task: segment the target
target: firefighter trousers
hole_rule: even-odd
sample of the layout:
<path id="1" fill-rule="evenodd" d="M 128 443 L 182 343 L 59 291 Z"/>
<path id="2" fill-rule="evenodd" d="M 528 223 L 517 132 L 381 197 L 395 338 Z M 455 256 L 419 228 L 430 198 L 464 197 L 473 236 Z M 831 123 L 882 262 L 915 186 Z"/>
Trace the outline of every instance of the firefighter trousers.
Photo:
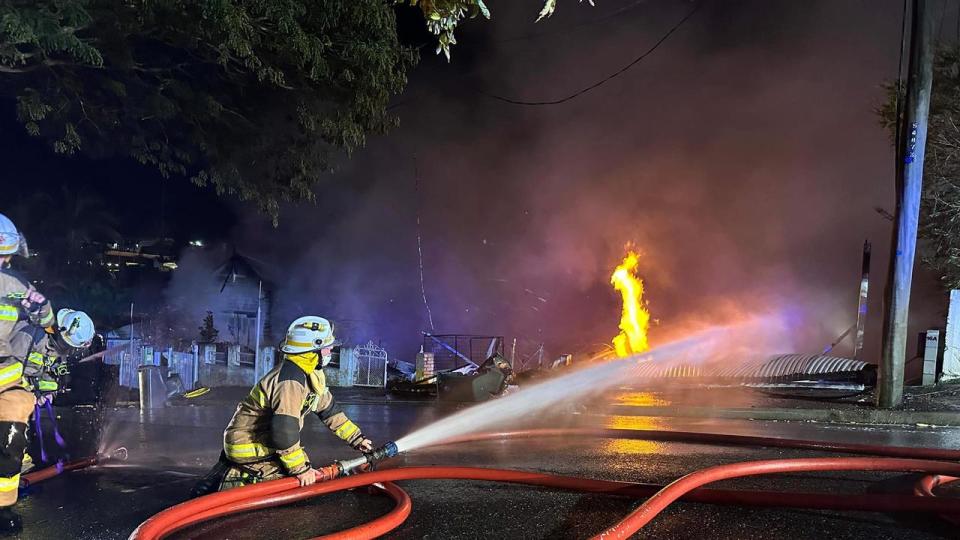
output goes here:
<path id="1" fill-rule="evenodd" d="M 20 474 L 27 443 L 27 433 L 30 417 L 33 413 L 36 400 L 34 394 L 21 388 L 13 388 L 0 393 L 0 507 L 10 507 L 17 502 Z"/>
<path id="2" fill-rule="evenodd" d="M 220 459 L 214 466 L 196 485 L 190 495 L 195 497 L 243 486 L 286 477 L 287 475 L 280 459 L 276 457 L 255 463 L 241 464 L 229 460 L 224 453 L 221 453 Z"/>

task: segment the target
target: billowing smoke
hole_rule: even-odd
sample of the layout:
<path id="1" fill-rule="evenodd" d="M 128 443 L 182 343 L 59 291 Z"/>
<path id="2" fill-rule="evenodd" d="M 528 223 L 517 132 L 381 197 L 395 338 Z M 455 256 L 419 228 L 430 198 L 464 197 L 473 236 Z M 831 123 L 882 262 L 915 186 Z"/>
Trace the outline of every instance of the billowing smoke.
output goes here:
<path id="1" fill-rule="evenodd" d="M 881 299 L 891 225 L 873 207 L 891 208 L 893 199 L 893 151 L 872 110 L 883 98 L 881 83 L 896 75 L 901 7 L 898 3 L 709 3 L 647 60 L 593 92 L 558 106 L 518 107 L 485 97 L 486 92 L 521 99 L 555 99 L 600 79 L 645 50 L 690 9 L 689 2 L 642 2 L 629 9 L 611 2 L 593 9 L 572 3 L 550 21 L 535 26 L 527 3 L 497 3 L 492 22 L 465 25 L 451 65 L 425 54 L 398 106 L 402 127 L 359 152 L 318 192 L 319 204 L 285 208 L 278 230 L 252 213 L 235 234 L 241 251 L 275 263 L 275 327 L 307 312 L 331 317 L 352 341 L 380 340 L 392 354 L 410 359 L 430 322 L 421 292 L 417 232 L 422 232 L 424 286 L 436 332 L 513 335 L 529 343 L 545 342 L 551 354 L 595 349 L 616 334 L 620 300 L 609 284 L 610 272 L 622 257 L 624 244 L 633 241 L 643 254 L 640 264 L 653 317 L 652 344 L 676 339 L 699 328 L 773 314 L 790 325 L 793 343 L 782 343 L 783 352 L 818 352 L 855 321 L 861 243 L 870 237 L 875 249 L 867 359 L 878 355 Z M 940 306 L 915 300 L 914 310 L 937 318 Z M 918 329 L 929 322 L 914 316 Z M 850 353 L 849 341 L 836 351 Z"/>
<path id="2" fill-rule="evenodd" d="M 230 258 L 233 253 L 229 246 L 218 246 L 207 249 L 186 248 L 179 258 L 178 266 L 164 294 L 167 307 L 182 323 L 181 335 L 176 337 L 188 339 L 197 339 L 202 322 L 208 311 L 214 314 L 214 326 L 219 332 L 219 338 L 228 341 L 236 342 L 235 338 L 231 339 L 231 329 L 236 333 L 235 323 L 224 316 L 222 312 L 228 312 L 239 308 L 238 301 L 234 293 L 237 286 L 235 283 L 224 283 L 224 273 L 230 273 Z M 256 302 L 256 283 L 252 283 L 252 292 L 244 291 L 250 302 Z"/>

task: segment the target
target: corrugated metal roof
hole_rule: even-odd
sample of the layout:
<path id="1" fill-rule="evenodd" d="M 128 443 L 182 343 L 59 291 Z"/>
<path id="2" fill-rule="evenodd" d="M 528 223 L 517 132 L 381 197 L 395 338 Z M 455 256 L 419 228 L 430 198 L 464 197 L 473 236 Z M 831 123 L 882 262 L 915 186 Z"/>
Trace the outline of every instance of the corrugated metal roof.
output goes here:
<path id="1" fill-rule="evenodd" d="M 690 378 L 733 379 L 752 382 L 802 378 L 814 376 L 819 377 L 833 375 L 852 375 L 862 371 L 870 365 L 860 360 L 814 354 L 787 354 L 768 358 L 761 358 L 731 365 L 721 365 L 711 364 L 693 365 L 685 364 L 673 365 L 663 362 L 640 362 L 634 375 L 639 378 Z"/>

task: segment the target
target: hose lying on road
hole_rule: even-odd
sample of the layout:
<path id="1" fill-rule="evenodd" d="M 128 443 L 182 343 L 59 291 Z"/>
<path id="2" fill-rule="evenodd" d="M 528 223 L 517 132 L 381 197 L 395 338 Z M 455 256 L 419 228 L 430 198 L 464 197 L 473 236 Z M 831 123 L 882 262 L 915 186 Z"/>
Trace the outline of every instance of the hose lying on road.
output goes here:
<path id="1" fill-rule="evenodd" d="M 915 495 L 926 497 L 937 497 L 934 491 L 937 487 L 958 481 L 960 478 L 950 476 L 932 475 L 928 475 L 919 479 L 915 485 L 914 491 Z M 960 525 L 960 513 L 946 513 L 941 515 L 942 518 L 956 525 Z"/>
<path id="2" fill-rule="evenodd" d="M 51 466 L 32 472 L 22 475 L 20 482 L 22 489 L 49 479 L 65 472 L 86 468 L 107 461 L 126 461 L 128 454 L 126 447 L 120 447 L 110 452 L 79 459 Z"/>
<path id="3" fill-rule="evenodd" d="M 410 467 L 384 470 L 344 477 L 299 489 L 296 479 L 286 478 L 213 494 L 176 505 L 149 518 L 131 534 L 130 540 L 157 540 L 185 527 L 227 515 L 286 504 L 330 493 L 363 486 L 372 486 L 392 497 L 396 505 L 389 513 L 363 525 L 320 538 L 341 540 L 375 538 L 399 527 L 411 513 L 411 500 L 404 491 L 390 482 L 401 480 L 431 479 L 486 480 L 649 499 L 629 516 L 596 538 L 627 538 L 677 499 L 703 503 L 838 510 L 924 512 L 960 516 L 960 499 L 931 497 L 918 491 L 915 496 L 870 494 L 840 495 L 817 493 L 788 493 L 768 491 L 707 489 L 700 486 L 719 480 L 761 474 L 808 471 L 906 471 L 958 475 L 960 464 L 930 459 L 960 460 L 960 450 L 909 448 L 793 440 L 762 437 L 664 431 L 552 429 L 479 434 L 448 441 L 448 443 L 513 438 L 573 435 L 678 441 L 696 443 L 782 447 L 889 456 L 895 457 L 846 457 L 769 460 L 717 466 L 692 473 L 666 486 L 597 480 L 509 470 L 462 467 Z"/>
<path id="4" fill-rule="evenodd" d="M 896 458 L 843 457 L 833 458 L 783 459 L 736 463 L 706 468 L 687 475 L 673 482 L 650 498 L 620 522 L 597 535 L 593 539 L 621 539 L 628 538 L 648 523 L 669 505 L 687 493 L 701 486 L 717 481 L 743 477 L 775 473 L 823 471 L 893 471 L 955 474 L 951 471 L 960 471 L 960 463 Z"/>
<path id="5" fill-rule="evenodd" d="M 101 456 L 93 456 L 67 462 L 59 466 L 55 465 L 22 475 L 20 482 L 23 488 L 36 484 L 54 477 L 64 472 L 81 469 L 95 465 L 101 461 Z"/>
<path id="6" fill-rule="evenodd" d="M 411 509 L 409 497 L 389 481 L 423 479 L 485 480 L 635 497 L 648 497 L 664 487 L 568 477 L 508 470 L 460 467 L 412 467 L 380 471 L 342 478 L 298 489 L 296 479 L 283 479 L 224 492 L 237 495 L 229 499 L 203 500 L 220 494 L 215 494 L 178 505 L 156 515 L 145 522 L 131 535 L 130 539 L 159 539 L 186 527 L 212 519 L 242 512 L 278 506 L 348 489 L 381 483 L 397 504 L 391 512 L 364 525 L 318 538 L 339 540 L 376 538 L 400 526 L 408 517 Z M 878 495 L 833 495 L 817 493 L 787 493 L 755 491 L 696 489 L 682 498 L 686 501 L 708 503 L 776 507 L 794 507 L 831 510 L 960 513 L 960 499 L 925 500 L 921 497 Z M 874 464 L 876 470 L 925 470 L 924 466 L 935 465 L 937 470 L 944 463 L 913 460 L 893 460 L 889 458 L 875 458 L 880 461 L 897 461 L 893 464 Z M 841 465 L 839 469 L 819 468 L 809 470 L 854 470 Z M 863 458 L 832 458 L 836 460 L 855 460 Z M 629 523 L 617 529 L 622 531 L 630 527 Z"/>

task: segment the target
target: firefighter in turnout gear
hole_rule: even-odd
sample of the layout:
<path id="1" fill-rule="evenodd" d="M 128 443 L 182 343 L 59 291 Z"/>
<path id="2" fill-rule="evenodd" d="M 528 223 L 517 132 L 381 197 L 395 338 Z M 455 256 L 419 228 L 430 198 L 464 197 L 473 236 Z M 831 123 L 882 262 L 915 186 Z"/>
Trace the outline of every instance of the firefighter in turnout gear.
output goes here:
<path id="1" fill-rule="evenodd" d="M 57 312 L 55 326 L 51 328 L 41 328 L 25 322 L 18 323 L 10 340 L 15 357 L 23 363 L 24 371 L 22 387 L 34 392 L 39 398 L 52 397 L 61 391 L 60 382 L 69 372 L 68 358 L 85 349 L 90 347 L 96 334 L 94 323 L 86 313 L 70 309 L 62 309 Z"/>
<path id="2" fill-rule="evenodd" d="M 96 333 L 92 320 L 85 313 L 63 308 L 56 314 L 56 325 L 51 328 L 43 328 L 25 321 L 17 322 L 9 339 L 12 361 L 20 367 L 21 375 L 16 382 L 5 385 L 0 393 L 0 430 L 4 434 L 0 442 L 0 500 L 0 514 L 5 515 L 3 525 L 8 518 L 16 530 L 20 528 L 19 519 L 11 508 L 17 501 L 19 476 L 26 460 L 27 432 L 29 421 L 35 406 L 39 401 L 48 399 L 60 390 L 59 380 L 67 373 L 66 362 L 68 357 L 90 345 Z M 10 490 L 2 489 L 12 485 Z"/>
<path id="3" fill-rule="evenodd" d="M 297 319 L 290 326 L 281 347 L 284 359 L 260 380 L 240 403 L 224 433 L 223 448 L 219 462 L 194 488 L 193 495 L 198 496 L 239 486 L 290 476 L 296 476 L 302 486 L 313 484 L 317 480 L 316 472 L 300 442 L 300 435 L 306 415 L 314 412 L 334 434 L 358 451 L 369 452 L 373 447 L 372 442 L 363 435 L 359 427 L 345 415 L 326 386 L 322 367 L 329 363 L 335 341 L 332 324 L 322 317 L 308 316 Z"/>
<path id="4" fill-rule="evenodd" d="M 9 219 L 0 213 L 0 389 L 16 378 L 11 371 L 6 371 L 7 363 L 11 355 L 9 338 L 17 321 L 26 320 L 43 327 L 51 326 L 54 321 L 54 313 L 45 297 L 37 291 L 27 280 L 10 269 L 10 261 L 14 255 L 28 256 L 28 252 L 25 240 Z"/>
<path id="5" fill-rule="evenodd" d="M 44 296 L 35 290 L 29 282 L 9 269 L 11 258 L 16 255 L 28 256 L 26 240 L 7 216 L 0 214 L 0 435 L 0 529 L 0 533 L 20 531 L 21 527 L 20 517 L 11 509 L 17 498 L 19 479 L 26 442 L 27 422 L 36 402 L 33 394 L 24 390 L 22 386 L 25 366 L 21 358 L 16 357 L 11 342 L 18 324 L 30 323 L 42 327 L 48 327 L 54 323 L 54 315 L 51 307 Z"/>

